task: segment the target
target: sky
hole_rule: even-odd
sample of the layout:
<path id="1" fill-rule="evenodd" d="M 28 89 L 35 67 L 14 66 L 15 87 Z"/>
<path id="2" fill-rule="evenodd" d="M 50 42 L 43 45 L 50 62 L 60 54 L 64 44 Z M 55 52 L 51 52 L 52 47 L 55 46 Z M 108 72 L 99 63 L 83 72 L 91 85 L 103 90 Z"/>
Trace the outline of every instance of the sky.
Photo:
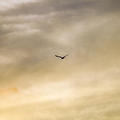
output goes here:
<path id="1" fill-rule="evenodd" d="M 115 94 L 117 97 L 114 101 L 120 99 L 118 95 L 120 82 L 119 83 L 120 73 L 120 58 L 119 54 L 120 48 L 120 6 L 120 0 L 18 0 L 1 0 L 0 3 L 0 99 L 0 111 L 2 111 L 2 119 L 5 120 L 18 119 L 16 116 L 12 116 L 8 114 L 11 109 L 15 110 L 21 107 L 21 109 L 25 107 L 25 114 L 29 111 L 25 105 L 35 109 L 32 104 L 37 104 L 54 101 L 58 105 L 58 100 L 64 106 L 69 104 L 74 106 L 73 110 L 76 110 L 75 101 L 84 99 L 85 96 L 93 96 L 97 98 L 97 95 L 105 95 L 110 97 Z M 68 55 L 65 60 L 60 60 L 55 57 L 54 54 L 61 55 Z M 19 119 L 22 120 L 27 119 L 23 113 L 19 114 L 17 110 L 18 116 L 24 116 Z M 42 118 L 37 114 L 35 120 Z M 112 118 L 118 120 L 116 117 L 117 115 Z M 62 118 L 66 118 L 64 114 Z M 120 107 L 117 108 L 120 112 Z M 45 109 L 50 112 L 48 108 Z M 83 118 L 89 120 L 90 118 Z M 29 117 L 28 120 L 32 120 Z M 57 113 L 59 117 L 59 112 Z M 86 100 L 86 104 L 88 104 Z M 75 119 L 74 115 L 73 119 Z"/>

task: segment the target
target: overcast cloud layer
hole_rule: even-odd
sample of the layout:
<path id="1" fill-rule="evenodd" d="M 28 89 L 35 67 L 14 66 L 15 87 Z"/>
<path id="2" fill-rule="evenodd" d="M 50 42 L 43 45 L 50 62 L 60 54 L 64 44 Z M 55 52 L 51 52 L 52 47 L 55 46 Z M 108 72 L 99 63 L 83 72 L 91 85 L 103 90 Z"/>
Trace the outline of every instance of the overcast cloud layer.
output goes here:
<path id="1" fill-rule="evenodd" d="M 120 0 L 19 0 L 21 1 L 13 0 L 1 0 L 0 3 L 0 87 L 1 89 L 0 94 L 6 93 L 6 92 L 10 91 L 10 94 L 18 94 L 18 90 L 22 95 L 17 99 L 21 100 L 16 102 L 16 105 L 35 102 L 35 101 L 54 99 L 74 99 L 84 93 L 79 93 L 80 87 L 85 85 L 89 86 L 93 86 L 99 83 L 101 86 L 92 91 L 96 92 L 96 89 L 102 88 L 105 86 L 107 86 L 105 90 L 116 88 L 118 88 L 119 83 L 120 63 L 120 59 L 119 55 L 120 47 Z M 69 55 L 63 62 L 53 56 L 56 54 L 64 55 L 69 53 Z M 9 102 L 10 98 L 2 102 L 3 107 L 8 105 L 8 106 L 13 104 Z M 31 96 L 30 99 L 27 95 L 33 96 L 35 93 L 34 100 Z M 37 94 L 41 93 L 41 97 Z M 60 89 L 64 89 L 61 92 Z M 72 97 L 71 94 L 75 94 Z M 61 93 L 58 95 L 56 94 Z"/>

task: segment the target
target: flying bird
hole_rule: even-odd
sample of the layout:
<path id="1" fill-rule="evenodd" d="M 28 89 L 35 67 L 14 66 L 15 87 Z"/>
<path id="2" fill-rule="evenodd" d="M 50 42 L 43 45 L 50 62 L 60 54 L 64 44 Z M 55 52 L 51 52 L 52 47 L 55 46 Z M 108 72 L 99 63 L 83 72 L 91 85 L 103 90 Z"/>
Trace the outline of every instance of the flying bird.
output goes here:
<path id="1" fill-rule="evenodd" d="M 65 59 L 66 56 L 69 56 L 67 55 L 63 56 L 55 55 L 57 57 L 61 59 Z"/>

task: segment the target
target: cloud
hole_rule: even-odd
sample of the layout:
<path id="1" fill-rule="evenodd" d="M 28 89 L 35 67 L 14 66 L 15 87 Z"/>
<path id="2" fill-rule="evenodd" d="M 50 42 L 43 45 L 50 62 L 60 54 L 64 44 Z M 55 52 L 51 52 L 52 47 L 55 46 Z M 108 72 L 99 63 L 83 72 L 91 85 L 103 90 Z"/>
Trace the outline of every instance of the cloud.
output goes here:
<path id="1" fill-rule="evenodd" d="M 92 66 L 96 66 L 102 69 L 106 66 L 107 67 L 115 61 L 118 65 L 117 59 L 119 59 L 118 55 L 119 47 L 119 16 L 119 6 L 118 8 L 119 0 L 108 0 L 104 1 L 90 0 L 62 0 L 58 1 L 54 0 L 46 0 L 44 1 L 31 1 L 21 2 L 11 1 L 9 6 L 14 6 L 1 11 L 0 19 L 0 26 L 1 24 L 0 33 L 0 53 L 2 56 L 1 64 L 2 62 L 2 69 L 0 73 L 2 77 L 3 81 L 11 76 L 10 82 L 12 78 L 21 76 L 25 74 L 32 74 L 32 72 L 36 72 L 42 75 L 42 74 L 55 73 L 59 76 L 59 71 L 65 77 L 65 70 L 67 74 L 67 66 L 69 65 L 76 71 L 81 68 L 84 69 L 85 67 L 89 70 Z M 66 53 L 70 54 L 69 63 L 61 64 L 56 63 L 56 59 L 53 59 L 54 54 L 66 54 Z M 59 68 L 64 68 L 64 70 L 59 70 Z M 6 1 L 5 4 L 9 4 Z M 73 60 L 70 60 L 72 56 Z M 69 71 L 68 73 L 73 72 Z"/>
<path id="2" fill-rule="evenodd" d="M 55 0 L 47 0 L 43 1 L 28 1 L 24 2 L 24 4 L 17 2 L 19 3 L 18 5 L 14 4 L 13 3 L 14 7 L 9 10 L 1 12 L 1 14 L 6 15 L 32 15 L 30 14 L 38 15 L 42 15 L 47 14 L 47 15 L 54 12 L 58 12 L 59 14 L 66 15 L 69 13 L 71 15 L 82 15 L 91 13 L 92 14 L 94 12 L 100 14 L 106 14 L 119 11 L 119 0 L 108 0 L 104 1 L 104 0 L 99 1 L 95 0 L 85 0 L 87 1 L 79 0 L 63 0 L 55 2 L 57 1 Z M 3 1 L 6 3 L 8 2 Z"/>
<path id="3" fill-rule="evenodd" d="M 120 63 L 119 50 L 120 52 L 120 29 L 119 0 L 34 0 L 1 0 L 0 5 L 0 76 L 0 108 L 2 112 L 2 119 L 6 118 L 6 112 L 11 113 L 6 108 L 21 106 L 21 115 L 15 109 L 15 116 L 12 116 L 13 119 L 19 118 L 24 119 L 22 117 L 29 107 L 32 104 L 36 103 L 37 108 L 41 108 L 41 103 L 47 110 L 50 104 L 53 107 L 51 103 L 55 103 L 55 111 L 56 109 L 56 105 L 64 106 L 68 109 L 67 105 L 78 106 L 75 101 L 80 101 L 79 105 L 83 105 L 81 101 L 86 101 L 85 105 L 92 102 L 85 98 L 88 97 L 93 99 L 92 103 L 97 100 L 99 95 L 112 97 L 115 95 L 114 100 L 109 100 L 115 103 L 118 94 L 120 83 L 119 81 L 120 77 L 119 73 Z M 57 59 L 54 54 L 63 55 L 67 54 L 70 55 L 63 60 Z M 30 111 L 31 115 L 29 116 L 31 120 L 33 116 L 33 111 Z M 8 119 L 11 119 L 11 115 L 7 115 Z M 93 107 L 91 104 L 90 115 Z M 35 115 L 37 120 L 39 115 Z M 40 103 L 40 107 L 38 106 L 38 102 Z M 24 109 L 27 104 L 27 109 Z M 46 104 L 46 102 L 50 103 Z"/>
<path id="4" fill-rule="evenodd" d="M 0 11 L 4 11 L 14 8 L 14 6 L 21 4 L 33 2 L 36 0 L 32 1 L 34 0 L 23 0 L 19 1 L 15 0 L 8 1 L 10 0 L 1 0 L 0 5 L 1 6 Z"/>
<path id="5" fill-rule="evenodd" d="M 90 3 L 90 5 L 94 2 L 86 1 L 77 1 L 79 0 L 72 1 L 74 0 L 66 1 L 68 0 L 62 1 L 64 0 L 56 2 L 56 0 L 46 0 L 42 2 L 40 1 L 33 2 L 22 4 L 21 4 L 15 8 L 12 9 L 8 11 L 3 12 L 3 14 L 17 15 L 17 14 L 21 15 L 19 14 L 28 14 L 26 15 L 33 14 L 48 14 L 55 11 L 55 12 L 59 12 L 66 11 L 71 10 L 69 11 L 83 9 L 84 7 L 89 6 Z"/>

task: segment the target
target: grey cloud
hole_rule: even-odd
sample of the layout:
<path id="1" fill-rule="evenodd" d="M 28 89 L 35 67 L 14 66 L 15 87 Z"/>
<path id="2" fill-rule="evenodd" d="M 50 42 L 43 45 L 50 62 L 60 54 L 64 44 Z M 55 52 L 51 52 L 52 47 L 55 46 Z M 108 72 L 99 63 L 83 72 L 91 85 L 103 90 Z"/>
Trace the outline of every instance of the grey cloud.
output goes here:
<path id="1" fill-rule="evenodd" d="M 0 25 L 4 26 L 5 25 L 9 27 L 0 27 L 0 53 L 6 56 L 10 55 L 16 57 L 15 64 L 10 64 L 1 68 L 5 68 L 0 71 L 1 76 L 4 76 L 0 79 L 6 80 L 4 79 L 15 74 L 18 76 L 23 74 L 31 73 L 38 70 L 38 66 L 42 68 L 41 73 L 49 71 L 51 67 L 54 72 L 57 69 L 53 69 L 58 66 L 53 59 L 54 54 L 59 51 L 64 54 L 73 51 L 71 54 L 77 54 L 72 62 L 70 61 L 72 65 L 77 66 L 84 65 L 87 63 L 92 63 L 92 66 L 97 61 L 98 64 L 98 58 L 101 58 L 101 60 L 106 60 L 110 59 L 110 57 L 102 59 L 102 56 L 112 53 L 109 49 L 114 49 L 114 52 L 112 54 L 117 52 L 116 57 L 118 53 L 119 38 L 118 31 L 119 26 L 114 25 L 114 21 L 117 25 L 120 22 L 116 21 L 117 18 L 113 19 L 112 21 L 108 20 L 108 23 L 101 24 L 103 19 L 109 19 L 113 17 L 114 12 L 116 12 L 115 15 L 119 12 L 119 6 L 118 8 L 119 0 L 108 0 L 104 1 L 92 0 L 59 0 L 61 1 L 53 0 L 45 1 L 38 3 L 40 2 L 33 3 L 29 3 L 20 5 L 15 8 L 8 11 L 2 12 L 1 13 L 2 22 L 0 22 Z M 65 45 L 61 42 L 57 40 L 61 37 L 63 32 L 67 34 L 71 34 L 76 37 L 74 39 L 70 38 L 69 44 Z M 31 27 L 26 30 L 23 28 L 19 29 L 11 26 L 19 25 L 20 26 L 25 24 Z M 74 27 L 77 23 L 81 23 L 77 25 L 79 29 L 74 32 L 78 32 L 78 34 L 71 32 Z M 26 31 L 38 30 L 38 32 L 32 33 L 27 34 Z M 86 30 L 81 31 L 81 27 L 84 23 L 85 25 L 83 28 Z M 35 17 L 29 19 L 31 15 L 37 15 L 36 19 Z M 110 16 L 104 13 L 112 13 Z M 100 19 L 95 20 L 97 17 L 98 19 L 100 15 Z M 19 53 L 21 53 L 17 59 L 17 57 Z M 6 71 L 8 74 L 3 73 Z M 115 36 L 116 40 L 113 40 Z M 103 63 L 99 63 L 100 66 Z M 70 28 L 71 29 L 70 33 L 69 32 Z M 97 25 L 97 27 L 93 27 Z M 53 41 L 53 37 L 55 37 Z M 114 47 L 112 48 L 112 44 Z M 101 54 L 104 53 L 106 54 Z"/>
<path id="2" fill-rule="evenodd" d="M 99 10 L 101 8 L 101 11 L 106 12 L 120 12 L 120 6 L 119 8 L 120 2 L 119 0 L 108 0 L 104 1 L 104 0 L 101 2 L 101 6 L 100 5 Z"/>
<path id="3" fill-rule="evenodd" d="M 63 12 L 70 10 L 70 11 L 75 10 L 83 9 L 87 7 L 93 6 L 96 2 L 91 1 L 75 0 L 74 1 L 72 0 L 67 1 L 69 0 L 62 1 L 64 0 L 58 1 L 54 0 L 50 0 L 50 1 L 41 2 L 37 2 L 31 3 L 23 4 L 14 9 L 12 9 L 4 13 L 12 15 L 27 14 L 25 15 L 32 14 L 48 14 L 52 12 L 60 12 L 65 11 Z"/>
<path id="4" fill-rule="evenodd" d="M 32 3 L 28 3 L 20 5 L 15 8 L 8 11 L 2 13 L 3 15 L 7 14 L 5 15 L 28 15 L 35 14 L 40 15 L 45 14 L 49 14 L 53 12 L 59 12 L 59 15 L 62 11 L 62 14 L 66 14 L 67 16 L 67 11 L 71 11 L 71 13 L 73 12 L 75 14 L 79 15 L 79 16 L 84 13 L 85 14 L 91 13 L 92 15 L 92 11 L 95 11 L 97 13 L 110 13 L 115 11 L 119 11 L 120 10 L 119 5 L 120 4 L 119 0 L 105 0 L 107 1 L 101 0 L 85 0 L 87 1 L 79 0 L 63 0 L 59 1 L 53 0 L 48 0 L 50 1 L 46 1 L 40 2 L 39 1 Z"/>

